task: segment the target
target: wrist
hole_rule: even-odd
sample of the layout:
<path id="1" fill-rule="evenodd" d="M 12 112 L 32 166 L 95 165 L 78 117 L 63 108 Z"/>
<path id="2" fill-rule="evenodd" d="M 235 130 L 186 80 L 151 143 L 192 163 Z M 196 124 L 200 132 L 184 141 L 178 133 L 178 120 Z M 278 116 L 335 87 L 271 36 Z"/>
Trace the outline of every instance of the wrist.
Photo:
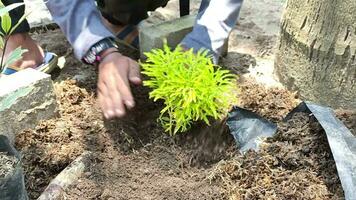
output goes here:
<path id="1" fill-rule="evenodd" d="M 104 50 L 100 55 L 100 59 L 101 58 L 99 62 L 98 61 L 97 66 L 101 66 L 99 65 L 104 62 L 105 59 L 109 57 L 113 54 L 116 54 L 116 56 L 124 56 L 115 48 L 112 48 Z"/>
<path id="2" fill-rule="evenodd" d="M 82 59 L 83 62 L 87 64 L 93 65 L 97 65 L 102 61 L 103 57 L 107 56 L 106 54 L 110 53 L 110 54 L 114 51 L 118 51 L 117 48 L 117 46 L 115 42 L 112 38 L 105 38 L 101 40 L 93 45 L 84 56 Z"/>
<path id="3" fill-rule="evenodd" d="M 113 53 L 114 52 L 119 53 L 118 49 L 114 48 L 110 48 L 106 49 L 99 53 L 99 56 L 102 58 L 106 57 L 107 55 Z"/>

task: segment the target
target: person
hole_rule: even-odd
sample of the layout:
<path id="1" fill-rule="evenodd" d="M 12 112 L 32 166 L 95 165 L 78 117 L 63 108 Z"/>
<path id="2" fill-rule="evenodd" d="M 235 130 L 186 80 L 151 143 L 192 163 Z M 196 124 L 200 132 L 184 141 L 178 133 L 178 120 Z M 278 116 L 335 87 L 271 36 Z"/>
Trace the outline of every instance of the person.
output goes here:
<path id="1" fill-rule="evenodd" d="M 138 48 L 139 41 L 137 27 L 140 22 L 148 17 L 147 12 L 165 6 L 169 0 L 82 0 L 47 0 L 46 5 L 54 20 L 62 30 L 73 47 L 75 56 L 86 63 L 98 66 L 98 79 L 97 86 L 99 103 L 106 119 L 124 116 L 127 111 L 135 106 L 135 101 L 130 89 L 130 82 L 134 84 L 140 84 L 141 80 L 138 63 L 118 52 L 115 40 L 120 40 L 133 47 Z M 184 48 L 193 50 L 206 49 L 212 55 L 213 61 L 217 64 L 224 43 L 233 27 L 235 26 L 243 0 L 202 0 L 195 24 L 192 31 L 180 42 Z M 30 36 L 28 23 L 24 21 L 10 37 L 5 56 L 18 46 L 30 50 L 24 54 L 23 59 L 13 65 L 20 69 L 38 66 L 50 60 L 51 56 L 46 60 L 46 54 L 42 49 Z M 9 12 L 15 22 L 24 14 L 24 7 Z M 3 0 L 4 5 L 21 2 L 24 0 Z"/>

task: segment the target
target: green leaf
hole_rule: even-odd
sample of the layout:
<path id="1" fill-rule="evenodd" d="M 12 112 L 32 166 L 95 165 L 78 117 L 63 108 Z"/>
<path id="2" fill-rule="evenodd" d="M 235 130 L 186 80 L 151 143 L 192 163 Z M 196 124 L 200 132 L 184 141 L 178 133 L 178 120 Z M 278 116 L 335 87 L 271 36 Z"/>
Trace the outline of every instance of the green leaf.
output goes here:
<path id="1" fill-rule="evenodd" d="M 7 13 L 5 14 L 1 17 L 1 26 L 5 34 L 9 34 L 10 28 L 11 30 L 12 22 L 10 15 Z"/>
<path id="2" fill-rule="evenodd" d="M 5 62 L 4 66 L 7 67 L 11 66 L 13 63 L 21 59 L 23 54 L 29 50 L 25 49 L 22 49 L 21 47 L 17 47 L 14 51 L 11 52 L 9 56 Z"/>

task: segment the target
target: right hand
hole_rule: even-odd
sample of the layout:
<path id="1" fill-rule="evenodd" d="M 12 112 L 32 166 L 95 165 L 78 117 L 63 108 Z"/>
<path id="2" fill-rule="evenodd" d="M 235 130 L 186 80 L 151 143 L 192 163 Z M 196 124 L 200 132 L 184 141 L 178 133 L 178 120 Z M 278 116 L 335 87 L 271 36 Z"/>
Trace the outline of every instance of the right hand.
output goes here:
<path id="1" fill-rule="evenodd" d="M 98 97 L 100 106 L 106 119 L 111 119 L 115 117 L 123 117 L 126 113 L 126 108 L 129 109 L 133 108 L 135 106 L 135 102 L 132 94 L 130 88 L 130 82 L 137 85 L 141 84 L 140 72 L 138 63 L 128 57 L 124 56 L 117 52 L 115 52 L 108 55 L 103 59 L 99 65 L 99 74 L 97 86 L 98 86 Z"/>

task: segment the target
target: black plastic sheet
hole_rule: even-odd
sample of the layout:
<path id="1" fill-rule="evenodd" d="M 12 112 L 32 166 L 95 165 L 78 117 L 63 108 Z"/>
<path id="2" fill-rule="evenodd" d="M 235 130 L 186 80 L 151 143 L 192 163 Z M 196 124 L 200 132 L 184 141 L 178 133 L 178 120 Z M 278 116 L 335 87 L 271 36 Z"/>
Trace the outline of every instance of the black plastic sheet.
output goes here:
<path id="1" fill-rule="evenodd" d="M 335 161 L 338 173 L 344 192 L 346 200 L 356 200 L 356 137 L 352 135 L 351 131 L 347 129 L 345 125 L 341 121 L 336 118 L 332 109 L 308 102 L 303 102 L 286 116 L 285 121 L 289 120 L 296 112 L 305 112 L 314 115 L 317 120 L 326 133 L 329 145 Z M 240 151 L 243 153 L 251 149 L 258 151 L 258 146 L 262 138 L 271 137 L 277 132 L 277 125 L 270 122 L 258 115 L 250 111 L 240 108 L 235 108 L 230 114 L 227 123 Z"/>
<path id="2" fill-rule="evenodd" d="M 233 111 L 229 115 L 227 122 L 228 127 L 229 125 L 230 132 L 233 136 L 235 140 L 240 151 L 243 153 L 251 149 L 257 150 L 262 138 L 270 137 L 274 135 L 277 130 L 277 125 L 272 123 L 256 114 L 250 111 L 241 108 L 235 107 Z"/>
<path id="3" fill-rule="evenodd" d="M 5 152 L 9 155 L 11 156 L 15 156 L 19 161 L 17 164 L 13 173 L 0 180 L 0 200 L 26 200 L 28 199 L 26 190 L 25 188 L 23 171 L 20 160 L 21 159 L 19 154 L 14 147 L 12 147 L 6 136 L 0 135 L 0 152 Z"/>

